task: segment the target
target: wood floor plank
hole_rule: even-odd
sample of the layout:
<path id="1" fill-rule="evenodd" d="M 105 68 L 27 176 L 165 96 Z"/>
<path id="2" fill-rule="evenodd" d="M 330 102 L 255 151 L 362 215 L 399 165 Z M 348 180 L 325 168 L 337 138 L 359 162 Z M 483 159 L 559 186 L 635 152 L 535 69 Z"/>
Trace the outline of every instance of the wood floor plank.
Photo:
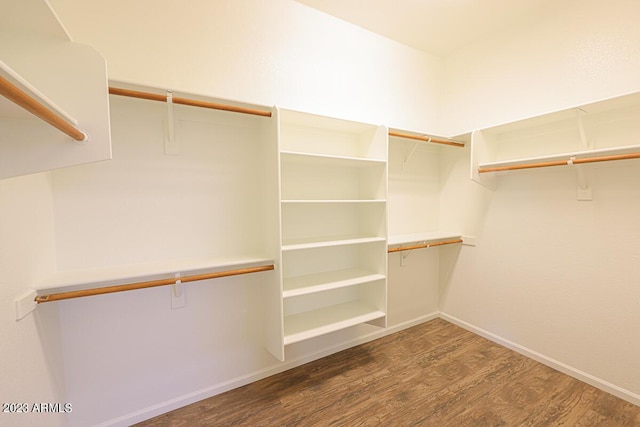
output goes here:
<path id="1" fill-rule="evenodd" d="M 378 340 L 352 348 L 140 423 L 139 427 L 226 426 L 460 426 L 609 426 L 622 427 L 640 426 L 640 408 L 440 319 L 436 319 Z"/>

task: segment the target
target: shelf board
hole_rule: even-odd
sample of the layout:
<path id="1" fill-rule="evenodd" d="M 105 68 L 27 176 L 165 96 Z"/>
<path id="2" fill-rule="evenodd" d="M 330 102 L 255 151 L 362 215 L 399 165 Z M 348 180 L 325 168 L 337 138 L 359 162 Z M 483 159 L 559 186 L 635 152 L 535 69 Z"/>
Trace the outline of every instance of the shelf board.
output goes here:
<path id="1" fill-rule="evenodd" d="M 350 302 L 285 317 L 284 322 L 284 344 L 286 345 L 298 342 L 312 338 L 384 317 L 385 313 L 374 307 L 365 304 L 361 302 Z"/>
<path id="2" fill-rule="evenodd" d="M 383 242 L 387 239 L 383 237 L 359 237 L 348 236 L 344 237 L 331 237 L 330 240 L 324 239 L 300 239 L 285 241 L 282 246 L 282 251 L 290 251 L 297 250 L 318 248 L 336 246 L 351 245 L 376 242 Z"/>
<path id="3" fill-rule="evenodd" d="M 283 298 L 289 298 L 319 292 L 362 284 L 385 279 L 385 275 L 366 271 L 359 269 L 351 269 L 347 270 L 334 271 L 295 277 L 289 278 L 285 278 L 283 283 L 284 289 L 283 294 Z"/>
<path id="4" fill-rule="evenodd" d="M 376 159 L 360 157 L 352 157 L 332 155 L 290 151 L 281 151 L 281 156 L 283 160 L 286 159 L 297 163 L 308 164 L 336 165 L 347 167 L 367 167 L 387 164 L 385 159 Z"/>
<path id="5" fill-rule="evenodd" d="M 280 201 L 283 204 L 371 204 L 386 203 L 386 199 L 284 199 Z"/>
<path id="6" fill-rule="evenodd" d="M 640 151 L 640 145 L 631 145 L 627 146 L 604 148 L 571 152 L 541 156 L 521 158 L 501 161 L 480 163 L 477 167 L 482 168 L 487 168 L 509 166 L 514 166 L 531 163 L 569 160 L 569 158 L 574 157 L 577 159 L 599 156 L 626 154 L 632 153 Z"/>
<path id="7" fill-rule="evenodd" d="M 395 246 L 399 245 L 424 242 L 427 243 L 433 243 L 444 240 L 460 238 L 463 236 L 459 233 L 437 231 L 434 232 L 429 232 L 409 234 L 389 236 L 388 241 L 387 240 L 388 246 Z"/>
<path id="8" fill-rule="evenodd" d="M 184 276 L 228 270 L 262 266 L 275 263 L 272 259 L 260 257 L 248 257 L 241 257 L 178 260 L 110 268 L 87 270 L 76 270 L 59 272 L 35 287 L 35 291 L 40 295 L 44 293 L 54 293 L 97 288 L 141 281 L 149 281 L 174 277 L 177 272 Z"/>

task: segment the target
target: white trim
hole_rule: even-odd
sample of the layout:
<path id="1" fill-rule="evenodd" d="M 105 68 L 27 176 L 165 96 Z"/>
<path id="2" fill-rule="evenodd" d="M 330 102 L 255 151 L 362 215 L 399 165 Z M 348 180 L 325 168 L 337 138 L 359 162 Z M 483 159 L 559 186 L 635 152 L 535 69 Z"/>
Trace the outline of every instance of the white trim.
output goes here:
<path id="1" fill-rule="evenodd" d="M 552 358 L 509 340 L 503 338 L 490 332 L 473 325 L 453 316 L 440 312 L 439 317 L 478 335 L 530 358 L 545 365 L 602 390 L 640 407 L 640 395 L 632 392 L 602 379 L 594 376 L 570 366 Z"/>
<path id="2" fill-rule="evenodd" d="M 434 312 L 409 321 L 380 330 L 337 345 L 331 348 L 309 355 L 278 364 L 204 388 L 191 393 L 185 394 L 149 407 L 109 420 L 95 426 L 97 427 L 125 427 L 154 417 L 202 400 L 251 383 L 319 359 L 349 348 L 384 337 L 419 324 L 438 318 L 439 312 Z"/>

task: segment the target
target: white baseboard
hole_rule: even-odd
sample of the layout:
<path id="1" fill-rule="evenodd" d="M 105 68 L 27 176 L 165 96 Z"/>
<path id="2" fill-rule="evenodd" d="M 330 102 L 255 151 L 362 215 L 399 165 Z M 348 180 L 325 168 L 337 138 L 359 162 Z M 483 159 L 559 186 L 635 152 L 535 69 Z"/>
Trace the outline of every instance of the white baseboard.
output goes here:
<path id="1" fill-rule="evenodd" d="M 95 427 L 125 427 L 154 417 L 185 406 L 251 383 L 296 367 L 358 345 L 375 340 L 425 322 L 438 318 L 440 313 L 435 312 L 427 315 L 362 336 L 316 353 L 281 363 L 241 376 L 177 397 L 120 417 L 99 424 Z"/>
<path id="2" fill-rule="evenodd" d="M 627 390 L 594 376 L 572 367 L 547 356 L 475 326 L 453 316 L 440 312 L 439 317 L 487 339 L 519 353 L 554 369 L 602 390 L 631 403 L 640 407 L 640 395 Z"/>

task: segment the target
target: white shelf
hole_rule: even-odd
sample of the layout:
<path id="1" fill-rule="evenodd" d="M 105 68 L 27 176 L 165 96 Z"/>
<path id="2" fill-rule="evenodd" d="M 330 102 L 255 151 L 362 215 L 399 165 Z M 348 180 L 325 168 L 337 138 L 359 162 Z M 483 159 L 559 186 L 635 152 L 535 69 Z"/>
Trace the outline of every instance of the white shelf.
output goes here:
<path id="1" fill-rule="evenodd" d="M 353 286 L 378 280 L 384 280 L 386 275 L 368 272 L 361 269 L 350 269 L 346 270 L 334 271 L 288 278 L 284 278 L 283 283 L 283 298 L 288 298 L 345 287 Z"/>
<path id="2" fill-rule="evenodd" d="M 385 317 L 385 313 L 372 306 L 359 302 L 348 302 L 311 311 L 297 314 L 285 317 L 284 322 L 284 344 L 287 345 L 316 337 L 360 324 L 368 322 Z"/>
<path id="3" fill-rule="evenodd" d="M 200 274 L 233 269 L 256 267 L 275 263 L 270 258 L 248 257 L 211 258 L 207 259 L 175 260 L 171 261 L 119 267 L 106 269 L 84 270 L 79 270 L 60 272 L 47 280 L 37 285 L 34 290 L 39 294 L 62 292 L 90 289 L 141 281 L 148 281 L 173 277 L 177 273 L 184 275 Z"/>
<path id="4" fill-rule="evenodd" d="M 306 239 L 301 239 L 293 241 L 283 242 L 282 251 L 289 251 L 339 246 L 360 244 L 378 242 L 383 242 L 387 239 L 383 237 L 348 237 L 346 236 L 342 238 L 337 238 L 333 237 L 329 240 L 321 239 L 312 240 Z"/>
<path id="5" fill-rule="evenodd" d="M 491 189 L 495 189 L 497 185 L 497 177 L 511 168 L 518 170 L 553 166 L 570 165 L 571 158 L 578 160 L 603 157 L 636 154 L 640 151 L 640 122 L 637 118 L 640 113 L 640 92 L 637 92 L 524 119 L 479 130 L 473 132 L 472 138 L 470 175 L 471 179 Z M 578 187 L 576 192 L 578 200 L 592 200 L 592 182 L 595 177 L 577 166 Z M 612 160 L 627 160 L 621 158 L 579 162 L 578 165 L 605 162 L 613 165 Z"/>
<path id="6" fill-rule="evenodd" d="M 430 232 L 410 234 L 390 236 L 387 241 L 388 246 L 395 246 L 405 244 L 426 242 L 424 243 L 433 243 L 444 240 L 460 238 L 463 236 L 459 233 L 436 231 L 434 232 Z"/>
<path id="7" fill-rule="evenodd" d="M 359 199 L 347 199 L 343 200 L 339 199 L 329 199 L 325 200 L 321 199 L 312 199 L 308 200 L 300 199 L 285 199 L 280 201 L 283 204 L 382 204 L 387 202 L 383 199 L 357 200 Z"/>
<path id="8" fill-rule="evenodd" d="M 571 157 L 575 157 L 576 159 L 600 156 L 607 156 L 633 153 L 640 151 L 640 144 L 618 147 L 614 147 L 570 152 L 540 156 L 521 158 L 501 161 L 481 163 L 477 166 L 480 168 L 485 168 L 509 166 L 514 166 L 531 163 L 542 162 L 548 162 L 566 160 L 568 161 Z"/>
<path id="9" fill-rule="evenodd" d="M 387 163 L 385 160 L 365 158 L 361 157 L 352 157 L 332 155 L 320 154 L 303 152 L 281 151 L 282 160 L 292 161 L 303 164 L 324 165 L 332 165 L 352 168 L 357 167 L 383 166 Z"/>

